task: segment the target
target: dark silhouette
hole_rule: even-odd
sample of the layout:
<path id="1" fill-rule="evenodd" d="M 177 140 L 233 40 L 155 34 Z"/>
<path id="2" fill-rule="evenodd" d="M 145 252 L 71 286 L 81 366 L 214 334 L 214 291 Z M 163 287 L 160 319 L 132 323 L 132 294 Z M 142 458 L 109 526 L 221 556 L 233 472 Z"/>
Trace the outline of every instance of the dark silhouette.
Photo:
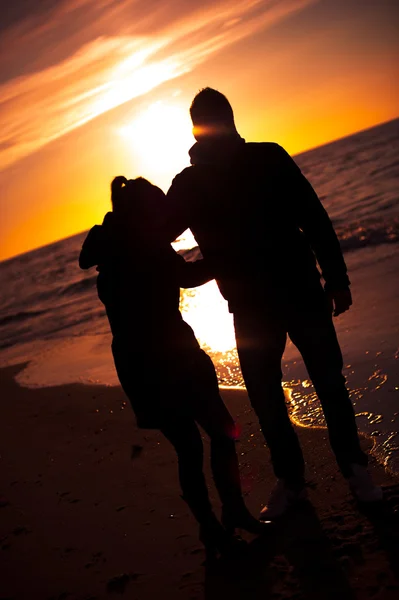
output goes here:
<path id="1" fill-rule="evenodd" d="M 222 595 L 232 600 L 268 600 L 274 598 L 292 597 L 301 600 L 356 600 L 356 595 L 351 589 L 348 578 L 335 554 L 332 542 L 326 534 L 316 512 L 310 503 L 303 503 L 278 523 L 274 535 L 266 538 L 258 537 L 249 544 L 247 552 L 236 569 L 231 569 L 231 564 L 225 561 L 207 569 L 205 578 L 204 595 L 206 600 L 218 600 Z M 278 593 L 279 584 L 286 592 Z"/>
<path id="2" fill-rule="evenodd" d="M 119 176 L 111 183 L 113 211 L 107 214 L 102 225 L 91 229 L 83 245 L 79 260 L 80 267 L 86 269 L 96 265 L 99 272 L 97 283 L 99 299 L 104 303 L 113 335 L 112 351 L 119 380 L 132 405 L 139 427 L 160 429 L 177 451 L 180 482 L 184 498 L 200 525 L 200 536 L 208 551 L 233 552 L 244 543 L 233 536 L 235 526 L 254 532 L 261 532 L 263 527 L 248 511 L 242 499 L 237 458 L 235 448 L 235 424 L 220 396 L 215 370 L 211 360 L 200 348 L 191 328 L 182 318 L 179 308 L 179 288 L 197 286 L 212 278 L 205 261 L 188 263 L 167 244 L 160 243 L 154 235 L 152 224 L 154 215 L 165 198 L 163 191 L 141 178 L 129 181 Z M 211 462 L 214 479 L 223 505 L 222 520 L 225 529 L 215 517 L 209 499 L 203 472 L 203 446 L 197 423 L 201 425 L 211 439 Z"/>
<path id="3" fill-rule="evenodd" d="M 291 157 L 276 143 L 247 143 L 237 133 L 232 109 L 227 99 L 218 92 L 207 87 L 195 96 L 190 110 L 197 142 L 190 150 L 191 165 L 175 177 L 168 193 L 162 225 L 163 233 L 170 242 L 190 227 L 204 257 L 211 267 L 221 292 L 233 313 L 239 359 L 247 390 L 271 453 L 272 462 L 278 481 L 263 516 L 277 516 L 306 495 L 304 487 L 304 461 L 298 440 L 288 415 L 281 383 L 281 361 L 288 334 L 301 353 L 324 410 L 330 439 L 339 467 L 359 500 L 372 501 L 381 499 L 381 489 L 374 486 L 366 469 L 367 457 L 360 448 L 354 413 L 342 373 L 343 361 L 332 320 L 332 311 L 335 316 L 349 309 L 352 302 L 347 271 L 338 240 L 328 216 L 312 187 Z M 321 284 L 316 258 L 325 282 L 324 290 Z"/>
<path id="4" fill-rule="evenodd" d="M 399 484 L 396 483 L 389 486 L 384 486 L 384 503 L 380 506 L 368 505 L 362 506 L 362 511 L 372 525 L 374 533 L 379 545 L 385 552 L 389 561 L 391 570 L 395 577 L 399 582 Z"/>

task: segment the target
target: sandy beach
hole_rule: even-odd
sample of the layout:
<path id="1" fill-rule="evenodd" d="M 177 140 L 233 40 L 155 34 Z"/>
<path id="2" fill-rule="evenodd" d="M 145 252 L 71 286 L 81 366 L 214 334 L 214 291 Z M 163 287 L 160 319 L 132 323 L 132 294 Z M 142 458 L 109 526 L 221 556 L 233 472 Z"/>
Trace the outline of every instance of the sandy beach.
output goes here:
<path id="1" fill-rule="evenodd" d="M 0 504 L 1 577 L 0 600 L 97 600 L 122 596 L 133 600 L 172 599 L 208 600 L 216 598 L 245 599 L 396 599 L 399 594 L 399 483 L 371 458 L 370 469 L 376 481 L 384 486 L 385 506 L 366 513 L 358 509 L 335 465 L 324 429 L 298 428 L 307 463 L 307 478 L 310 502 L 286 516 L 265 539 L 245 538 L 250 542 L 247 557 L 233 561 L 220 561 L 211 567 L 204 567 L 204 551 L 198 539 L 196 525 L 179 495 L 175 457 L 172 449 L 158 432 L 137 430 L 133 414 L 120 388 L 77 384 L 50 388 L 30 389 L 19 387 L 13 379 L 22 366 L 13 366 L 1 370 L 2 420 L 0 442 L 1 467 Z M 248 507 L 256 514 L 266 500 L 274 482 L 267 451 L 251 412 L 245 390 L 223 390 L 223 396 L 230 410 L 242 426 L 242 435 L 237 447 L 240 458 L 242 479 Z M 370 447 L 371 442 L 364 438 L 363 445 Z M 206 464 L 212 497 L 214 493 Z"/>

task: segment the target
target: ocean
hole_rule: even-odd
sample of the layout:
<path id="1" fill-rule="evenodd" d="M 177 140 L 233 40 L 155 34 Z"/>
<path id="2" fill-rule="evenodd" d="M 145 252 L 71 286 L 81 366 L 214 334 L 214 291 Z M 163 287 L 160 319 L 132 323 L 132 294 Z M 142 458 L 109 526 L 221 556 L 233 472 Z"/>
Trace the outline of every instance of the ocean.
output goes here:
<path id="1" fill-rule="evenodd" d="M 352 284 L 354 304 L 350 311 L 336 319 L 336 326 L 344 357 L 346 375 L 360 430 L 374 438 L 374 451 L 387 467 L 399 473 L 399 277 L 399 119 L 392 121 L 298 155 L 294 158 L 314 187 L 333 221 L 344 251 Z M 86 233 L 82 233 L 0 263 L 0 366 L 28 363 L 17 377 L 19 384 L 30 387 L 50 386 L 73 382 L 118 385 L 111 357 L 109 329 L 104 310 L 96 295 L 96 270 L 81 272 L 76 261 Z M 181 307 L 184 318 L 192 325 L 201 344 L 210 354 L 215 364 L 221 385 L 242 387 L 243 383 L 235 349 L 232 318 L 213 281 L 200 288 L 181 291 Z M 284 357 L 284 386 L 292 418 L 299 424 L 307 426 L 323 426 L 324 422 L 320 407 L 297 350 L 289 341 Z M 192 236 L 184 235 L 175 246 L 189 258 L 197 253 L 188 250 L 192 245 Z"/>

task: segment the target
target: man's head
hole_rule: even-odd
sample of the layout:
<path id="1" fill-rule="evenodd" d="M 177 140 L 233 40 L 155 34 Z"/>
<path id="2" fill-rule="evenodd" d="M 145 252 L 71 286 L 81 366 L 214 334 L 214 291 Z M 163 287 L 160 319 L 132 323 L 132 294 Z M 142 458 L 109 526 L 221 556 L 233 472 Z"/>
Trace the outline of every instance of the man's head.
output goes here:
<path id="1" fill-rule="evenodd" d="M 190 108 L 190 113 L 193 124 L 193 131 L 194 137 L 198 140 L 213 137 L 221 137 L 227 135 L 236 134 L 236 129 L 234 121 L 234 116 L 232 108 L 226 97 L 218 91 L 211 88 L 204 88 L 194 98 Z"/>

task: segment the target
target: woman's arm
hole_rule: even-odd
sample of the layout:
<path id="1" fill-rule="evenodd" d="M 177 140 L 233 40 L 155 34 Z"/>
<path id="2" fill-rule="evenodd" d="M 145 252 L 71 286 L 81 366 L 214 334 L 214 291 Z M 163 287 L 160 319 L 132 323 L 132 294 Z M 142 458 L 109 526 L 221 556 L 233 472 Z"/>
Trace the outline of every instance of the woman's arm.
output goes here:
<path id="1" fill-rule="evenodd" d="M 89 232 L 83 243 L 81 251 L 79 257 L 79 267 L 85 270 L 97 265 L 98 265 L 99 261 L 99 246 L 101 245 L 102 237 L 102 231 L 101 226 L 95 225 Z"/>
<path id="2" fill-rule="evenodd" d="M 123 240 L 123 233 L 117 225 L 114 213 L 110 212 L 105 215 L 102 225 L 95 225 L 89 232 L 83 244 L 79 258 L 79 265 L 81 269 L 87 269 L 100 264 L 116 256 L 122 256 L 121 248 Z"/>

